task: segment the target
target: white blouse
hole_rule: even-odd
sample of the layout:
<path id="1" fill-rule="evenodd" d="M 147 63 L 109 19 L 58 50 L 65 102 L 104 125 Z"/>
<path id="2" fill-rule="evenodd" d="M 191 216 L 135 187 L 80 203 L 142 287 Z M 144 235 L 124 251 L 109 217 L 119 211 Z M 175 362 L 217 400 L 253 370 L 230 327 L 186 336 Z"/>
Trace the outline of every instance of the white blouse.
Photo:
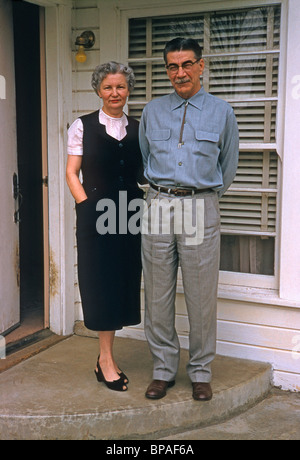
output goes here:
<path id="1" fill-rule="evenodd" d="M 120 141 L 127 135 L 126 127 L 129 123 L 125 114 L 120 118 L 111 117 L 104 113 L 101 108 L 99 112 L 99 123 L 106 126 L 106 133 L 112 137 Z M 72 124 L 68 130 L 68 138 L 67 151 L 69 155 L 83 155 L 83 125 L 82 120 L 78 117 Z"/>

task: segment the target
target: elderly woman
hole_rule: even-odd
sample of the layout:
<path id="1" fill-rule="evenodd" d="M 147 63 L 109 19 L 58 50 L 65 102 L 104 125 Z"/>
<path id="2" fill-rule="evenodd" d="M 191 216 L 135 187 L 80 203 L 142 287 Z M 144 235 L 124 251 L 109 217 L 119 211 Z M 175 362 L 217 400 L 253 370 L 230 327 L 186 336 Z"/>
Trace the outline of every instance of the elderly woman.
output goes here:
<path id="1" fill-rule="evenodd" d="M 124 114 L 123 109 L 127 99 L 134 86 L 134 74 L 130 68 L 115 62 L 110 62 L 97 67 L 92 76 L 92 86 L 103 103 L 102 109 L 79 118 L 70 127 L 68 133 L 68 158 L 66 172 L 67 183 L 76 203 L 77 224 L 76 229 L 78 260 L 78 276 L 85 326 L 91 330 L 99 331 L 100 353 L 97 361 L 95 373 L 99 382 L 104 382 L 109 389 L 119 391 L 127 391 L 128 378 L 119 368 L 113 356 L 113 346 L 115 331 L 126 326 L 140 324 L 140 291 L 141 271 L 140 248 L 140 232 L 129 232 L 126 226 L 132 214 L 128 210 L 128 205 L 134 198 L 142 198 L 142 192 L 138 186 L 142 179 L 142 160 L 138 140 L 138 121 Z M 83 182 L 78 179 L 81 170 Z"/>

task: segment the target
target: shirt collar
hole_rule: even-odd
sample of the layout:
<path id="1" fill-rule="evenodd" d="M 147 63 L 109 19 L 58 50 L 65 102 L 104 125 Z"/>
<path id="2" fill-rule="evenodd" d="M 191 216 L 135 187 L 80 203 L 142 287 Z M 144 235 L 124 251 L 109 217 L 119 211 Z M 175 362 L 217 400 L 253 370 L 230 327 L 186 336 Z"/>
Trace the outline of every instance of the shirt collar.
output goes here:
<path id="1" fill-rule="evenodd" d="M 202 108 L 204 100 L 204 96 L 206 93 L 203 87 L 201 87 L 201 89 L 194 95 L 189 99 L 186 100 L 182 98 L 174 91 L 171 95 L 171 110 L 174 110 L 178 108 L 183 105 L 187 101 L 192 105 L 200 110 L 202 110 Z"/>
<path id="2" fill-rule="evenodd" d="M 111 122 L 116 124 L 119 123 L 125 126 L 129 125 L 128 124 L 128 121 L 126 116 L 124 112 L 122 116 L 123 117 L 118 118 L 112 117 L 108 115 L 101 109 L 99 111 L 99 122 L 102 124 L 106 124 L 107 121 L 111 121 Z"/>

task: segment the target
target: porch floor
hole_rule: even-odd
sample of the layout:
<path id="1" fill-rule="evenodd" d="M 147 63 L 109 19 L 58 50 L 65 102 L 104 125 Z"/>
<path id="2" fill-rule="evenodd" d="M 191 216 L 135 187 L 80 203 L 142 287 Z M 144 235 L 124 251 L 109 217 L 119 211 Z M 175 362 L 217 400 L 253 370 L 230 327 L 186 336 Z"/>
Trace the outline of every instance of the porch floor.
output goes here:
<path id="1" fill-rule="evenodd" d="M 45 339 L 46 343 L 42 352 L 33 353 L 39 344 L 26 348 L 27 358 L 8 368 L 9 362 L 23 351 L 16 352 L 15 357 L 7 356 L 6 370 L 4 366 L 5 359 L 1 361 L 3 371 L 0 375 L 0 439 L 66 439 L 70 440 L 91 439 L 113 440 L 132 439 L 154 440 L 171 439 L 201 439 L 198 430 L 213 424 L 220 424 L 230 417 L 235 416 L 256 405 L 270 394 L 271 368 L 267 364 L 220 356 L 217 356 L 213 364 L 213 379 L 212 384 L 214 395 L 211 401 L 202 403 L 194 401 L 191 396 L 191 385 L 185 371 L 188 354 L 186 350 L 181 350 L 181 364 L 175 386 L 169 390 L 166 397 L 158 401 L 152 401 L 145 398 L 144 393 L 152 377 L 152 360 L 146 342 L 116 337 L 116 358 L 120 367 L 130 378 L 129 389 L 125 394 L 108 390 L 104 384 L 97 382 L 93 371 L 98 353 L 98 339 L 73 335 L 57 342 L 51 336 Z M 189 432 L 191 437 L 184 438 L 182 432 Z"/>

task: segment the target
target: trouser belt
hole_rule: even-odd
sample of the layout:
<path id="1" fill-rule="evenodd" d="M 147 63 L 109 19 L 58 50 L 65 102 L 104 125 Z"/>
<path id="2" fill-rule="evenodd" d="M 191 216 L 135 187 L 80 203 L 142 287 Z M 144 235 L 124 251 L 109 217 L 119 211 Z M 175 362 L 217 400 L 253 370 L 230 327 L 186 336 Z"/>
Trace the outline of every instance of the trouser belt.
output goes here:
<path id="1" fill-rule="evenodd" d="M 211 188 L 197 189 L 191 189 L 175 188 L 160 186 L 150 183 L 150 186 L 155 190 L 159 192 L 165 193 L 176 196 L 192 196 L 192 195 L 211 191 L 213 190 Z"/>

